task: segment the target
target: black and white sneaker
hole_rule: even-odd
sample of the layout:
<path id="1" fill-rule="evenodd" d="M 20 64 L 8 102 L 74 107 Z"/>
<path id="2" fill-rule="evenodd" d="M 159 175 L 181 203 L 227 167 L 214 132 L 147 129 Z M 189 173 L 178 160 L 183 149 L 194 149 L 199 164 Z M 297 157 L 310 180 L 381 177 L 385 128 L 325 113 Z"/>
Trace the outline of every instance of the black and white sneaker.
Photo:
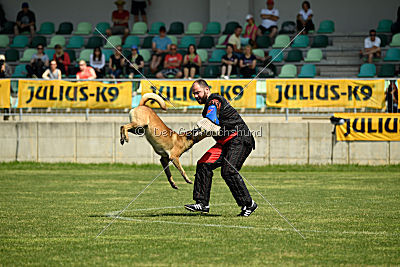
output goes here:
<path id="1" fill-rule="evenodd" d="M 209 206 L 206 206 L 201 203 L 195 203 L 197 204 L 192 204 L 184 205 L 185 208 L 190 211 L 194 212 L 209 213 Z"/>
<path id="2" fill-rule="evenodd" d="M 242 210 L 240 214 L 237 215 L 239 216 L 247 217 L 250 216 L 258 207 L 258 205 L 253 201 L 252 200 L 252 205 L 250 206 L 246 206 L 242 207 Z"/>

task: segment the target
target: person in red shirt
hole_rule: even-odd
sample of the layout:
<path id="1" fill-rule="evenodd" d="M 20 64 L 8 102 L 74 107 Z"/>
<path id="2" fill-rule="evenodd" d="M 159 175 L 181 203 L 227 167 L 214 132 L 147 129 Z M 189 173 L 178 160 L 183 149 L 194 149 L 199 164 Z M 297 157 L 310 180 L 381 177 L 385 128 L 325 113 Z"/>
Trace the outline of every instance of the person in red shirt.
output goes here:
<path id="1" fill-rule="evenodd" d="M 182 73 L 180 69 L 180 68 L 182 61 L 182 55 L 178 53 L 177 52 L 177 47 L 175 44 L 171 44 L 170 48 L 170 52 L 169 54 L 165 56 L 164 63 L 164 69 L 157 73 L 156 76 L 158 78 L 165 78 L 169 76 L 174 76 L 171 78 L 180 78 L 182 77 Z"/>
<path id="2" fill-rule="evenodd" d="M 113 27 L 110 28 L 105 31 L 108 36 L 121 34 L 122 35 L 123 35 L 122 41 L 124 44 L 124 42 L 126 38 L 129 34 L 129 23 L 128 25 L 129 17 L 129 13 L 128 11 L 124 9 L 124 5 L 126 2 L 122 0 L 117 0 L 115 3 L 117 7 L 117 10 L 113 11 L 112 16 Z"/>
<path id="3" fill-rule="evenodd" d="M 55 47 L 55 53 L 53 56 L 53 61 L 54 59 L 57 63 L 57 68 L 61 70 L 62 74 L 67 75 L 68 75 L 69 72 L 68 72 L 70 64 L 71 64 L 70 58 L 68 53 L 63 51 L 63 49 L 61 45 L 57 44 Z"/>
<path id="4" fill-rule="evenodd" d="M 80 69 L 76 75 L 76 79 L 79 80 L 89 80 L 96 79 L 96 74 L 93 68 L 89 66 L 87 66 L 86 61 L 82 60 L 80 60 L 79 63 L 79 69 Z"/>

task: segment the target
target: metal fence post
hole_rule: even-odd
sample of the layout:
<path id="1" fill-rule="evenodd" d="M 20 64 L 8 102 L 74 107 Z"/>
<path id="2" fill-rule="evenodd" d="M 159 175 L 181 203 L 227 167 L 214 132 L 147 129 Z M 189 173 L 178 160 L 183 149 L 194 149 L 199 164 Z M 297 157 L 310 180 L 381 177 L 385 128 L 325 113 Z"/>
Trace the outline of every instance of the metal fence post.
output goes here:
<path id="1" fill-rule="evenodd" d="M 287 108 L 285 108 L 285 117 L 286 121 L 288 121 L 289 111 L 289 109 Z"/>
<path id="2" fill-rule="evenodd" d="M 86 120 L 87 122 L 89 118 L 89 113 L 90 109 L 88 108 L 86 108 L 85 116 Z"/>

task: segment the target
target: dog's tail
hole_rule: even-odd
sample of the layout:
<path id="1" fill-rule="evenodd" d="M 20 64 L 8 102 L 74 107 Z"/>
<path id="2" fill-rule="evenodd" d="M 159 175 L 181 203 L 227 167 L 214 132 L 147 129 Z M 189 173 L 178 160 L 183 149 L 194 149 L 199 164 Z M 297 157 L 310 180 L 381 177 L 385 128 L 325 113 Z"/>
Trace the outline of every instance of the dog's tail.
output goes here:
<path id="1" fill-rule="evenodd" d="M 147 101 L 152 100 L 156 101 L 160 106 L 163 110 L 166 110 L 166 105 L 164 99 L 160 96 L 154 93 L 147 93 L 143 95 L 140 101 L 139 106 L 145 105 Z"/>

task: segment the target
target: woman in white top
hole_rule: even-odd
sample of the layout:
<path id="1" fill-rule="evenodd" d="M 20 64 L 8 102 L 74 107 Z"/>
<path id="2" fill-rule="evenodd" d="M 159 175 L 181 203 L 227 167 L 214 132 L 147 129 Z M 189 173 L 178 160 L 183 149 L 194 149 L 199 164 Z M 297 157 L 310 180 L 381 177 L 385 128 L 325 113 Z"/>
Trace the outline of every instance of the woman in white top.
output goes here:
<path id="1" fill-rule="evenodd" d="M 304 1 L 302 4 L 302 8 L 299 12 L 297 16 L 297 30 L 300 31 L 304 28 L 303 34 L 307 34 L 310 31 L 315 29 L 314 23 L 312 21 L 313 16 L 313 12 L 310 7 L 310 3 L 308 1 Z"/>
<path id="2" fill-rule="evenodd" d="M 47 79 L 54 79 L 61 80 L 62 75 L 61 71 L 57 68 L 57 62 L 54 60 L 53 59 L 50 63 L 50 68 L 49 68 L 43 73 L 42 78 Z"/>
<path id="3" fill-rule="evenodd" d="M 105 56 L 102 52 L 99 46 L 93 49 L 93 54 L 90 55 L 90 66 L 95 70 L 97 78 L 103 78 L 105 75 Z"/>

